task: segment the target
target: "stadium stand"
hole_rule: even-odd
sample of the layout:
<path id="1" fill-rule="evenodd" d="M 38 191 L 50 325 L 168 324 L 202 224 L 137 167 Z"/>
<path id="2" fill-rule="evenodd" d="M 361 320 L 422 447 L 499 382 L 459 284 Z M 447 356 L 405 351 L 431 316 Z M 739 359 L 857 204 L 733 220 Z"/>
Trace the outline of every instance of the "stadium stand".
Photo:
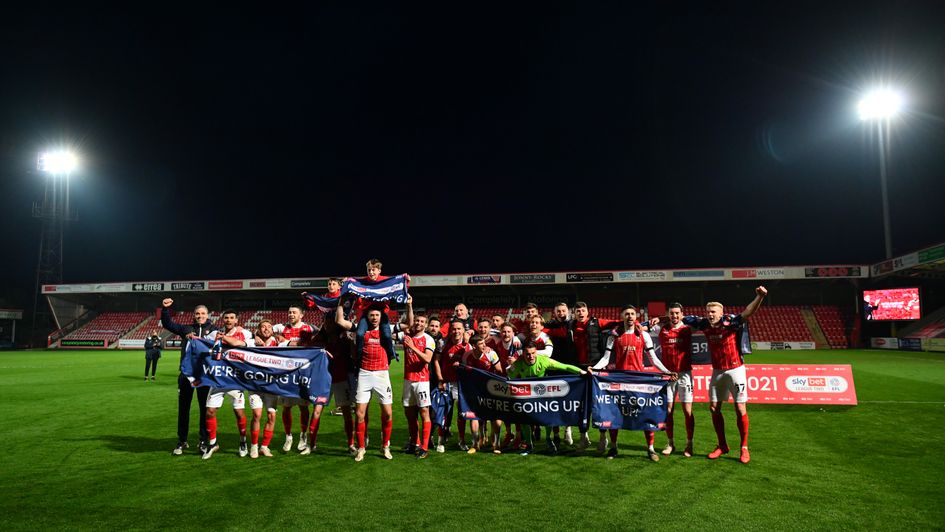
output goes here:
<path id="1" fill-rule="evenodd" d="M 849 346 L 849 331 L 852 316 L 841 311 L 838 306 L 816 305 L 809 307 L 783 305 L 779 306 L 762 306 L 751 319 L 752 340 L 759 341 L 811 342 L 815 340 L 802 316 L 802 309 L 813 312 L 831 348 L 845 348 Z M 160 329 L 158 320 L 153 312 L 108 312 L 100 315 L 65 338 L 80 340 L 106 340 L 111 344 L 120 339 L 145 339 L 152 329 Z M 288 310 L 245 310 L 239 312 L 240 324 L 253 331 L 264 318 L 276 324 L 288 322 Z M 505 307 L 485 307 L 473 310 L 473 315 L 477 320 L 483 316 L 504 315 L 519 331 L 524 329 L 523 314 L 522 310 Z M 945 315 L 912 335 L 945 336 Z M 589 308 L 592 316 L 607 319 L 619 319 L 620 306 L 602 306 Z M 322 326 L 324 313 L 316 310 L 306 310 L 303 321 L 316 326 Z M 452 313 L 452 308 L 421 309 L 426 315 L 437 315 L 442 319 L 447 319 Z M 187 310 L 174 313 L 174 319 L 180 323 L 190 323 L 193 314 Z M 700 306 L 686 306 L 683 310 L 686 315 L 704 315 L 704 308 Z M 739 313 L 745 308 L 740 306 L 725 307 L 726 313 Z M 392 322 L 400 321 L 402 315 L 393 310 L 389 315 Z M 216 324 L 220 319 L 220 311 L 210 313 L 210 320 Z M 542 309 L 547 316 L 548 309 Z M 170 336 L 164 331 L 164 337 Z"/>
<path id="2" fill-rule="evenodd" d="M 823 332 L 826 337 L 831 349 L 842 349 L 849 347 L 848 326 L 850 319 L 842 313 L 839 307 L 826 305 L 815 305 L 811 307 Z"/>
<path id="3" fill-rule="evenodd" d="M 104 312 L 64 338 L 72 340 L 106 340 L 110 345 L 136 327 L 152 314 L 146 312 Z"/>

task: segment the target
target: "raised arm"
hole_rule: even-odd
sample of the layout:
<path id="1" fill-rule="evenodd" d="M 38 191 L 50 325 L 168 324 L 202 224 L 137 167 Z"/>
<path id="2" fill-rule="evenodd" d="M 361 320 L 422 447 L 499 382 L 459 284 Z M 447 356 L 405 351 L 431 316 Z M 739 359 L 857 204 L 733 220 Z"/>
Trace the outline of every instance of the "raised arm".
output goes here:
<path id="1" fill-rule="evenodd" d="M 768 292 L 764 286 L 759 286 L 755 289 L 756 295 L 754 299 L 745 309 L 741 314 L 743 319 L 747 319 L 757 311 Z"/>
<path id="2" fill-rule="evenodd" d="M 335 319 L 337 324 L 345 329 L 350 330 L 354 328 L 354 324 L 348 320 L 344 316 L 344 311 L 342 305 L 339 305 L 336 309 L 336 314 Z"/>
<path id="3" fill-rule="evenodd" d="M 171 307 L 173 303 L 173 299 L 169 298 L 165 298 L 162 302 L 161 319 L 161 323 L 163 328 L 183 338 L 187 333 L 184 327 L 174 321 L 171 315 Z"/>
<path id="4" fill-rule="evenodd" d="M 412 304 L 412 296 L 408 295 L 406 301 L 406 305 L 407 321 L 406 325 L 401 322 L 400 327 L 403 330 L 409 330 L 413 328 L 414 322 L 414 312 Z"/>

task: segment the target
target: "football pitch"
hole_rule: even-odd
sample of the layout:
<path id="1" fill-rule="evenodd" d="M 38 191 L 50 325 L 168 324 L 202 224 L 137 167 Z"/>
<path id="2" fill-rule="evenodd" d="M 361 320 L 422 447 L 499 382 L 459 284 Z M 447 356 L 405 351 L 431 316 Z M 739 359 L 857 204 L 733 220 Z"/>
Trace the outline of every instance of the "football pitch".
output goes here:
<path id="1" fill-rule="evenodd" d="M 220 410 L 219 435 L 221 451 L 205 462 L 197 453 L 196 409 L 192 414 L 191 451 L 179 457 L 169 454 L 176 442 L 176 350 L 162 357 L 156 382 L 143 382 L 144 357 L 140 351 L 41 351 L 0 353 L 0 399 L 5 413 L 3 450 L 0 454 L 0 523 L 4 530 L 79 529 L 329 529 L 424 529 L 559 530 L 592 529 L 931 529 L 942 528 L 945 518 L 945 360 L 942 354 L 872 351 L 762 352 L 750 356 L 749 363 L 852 363 L 859 406 L 749 405 L 751 464 L 737 462 L 737 434 L 731 404 L 725 407 L 729 443 L 734 452 L 716 462 L 705 459 L 715 440 L 706 404 L 696 404 L 695 458 L 673 455 L 653 464 L 645 457 L 642 434 L 621 431 L 620 457 L 606 461 L 592 448 L 550 456 L 539 453 L 528 456 L 461 453 L 454 446 L 423 461 L 397 452 L 390 463 L 379 456 L 379 413 L 372 407 L 370 449 L 361 464 L 347 454 L 341 417 L 324 415 L 316 451 L 308 456 L 282 453 L 281 419 L 277 423 L 273 458 L 238 458 L 236 425 L 228 403 Z M 408 428 L 399 401 L 402 365 L 395 363 L 391 373 L 395 391 L 393 448 L 401 448 Z M 665 444 L 665 435 L 657 434 L 657 448 Z"/>

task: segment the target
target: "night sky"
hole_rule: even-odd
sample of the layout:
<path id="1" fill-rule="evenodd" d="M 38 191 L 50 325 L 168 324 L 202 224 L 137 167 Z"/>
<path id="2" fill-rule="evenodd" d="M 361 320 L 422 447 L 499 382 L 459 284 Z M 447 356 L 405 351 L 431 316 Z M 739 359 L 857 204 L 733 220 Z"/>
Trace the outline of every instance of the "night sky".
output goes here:
<path id="1" fill-rule="evenodd" d="M 285 9 L 276 12 L 171 10 L 157 4 L 142 12 L 53 11 L 5 14 L 0 23 L 0 246 L 0 301 L 29 308 L 41 228 L 30 207 L 42 194 L 43 177 L 34 169 L 38 151 L 64 143 L 78 150 L 83 164 L 71 187 L 80 218 L 66 233 L 64 282 L 302 276 L 361 273 L 367 257 L 383 258 L 386 273 L 442 273 L 877 262 L 884 254 L 877 140 L 857 117 L 855 104 L 867 87 L 890 82 L 906 91 L 908 112 L 894 123 L 888 175 L 894 250 L 897 255 L 945 240 L 945 3 L 915 1 L 711 6 L 691 9 L 660 3 L 599 8 L 584 5 L 377 7 Z"/>

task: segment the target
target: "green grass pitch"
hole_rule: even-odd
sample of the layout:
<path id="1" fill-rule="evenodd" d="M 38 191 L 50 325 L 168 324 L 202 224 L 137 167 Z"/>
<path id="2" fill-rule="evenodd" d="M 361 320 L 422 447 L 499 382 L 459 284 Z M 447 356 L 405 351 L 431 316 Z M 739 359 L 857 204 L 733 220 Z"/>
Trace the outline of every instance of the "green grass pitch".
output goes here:
<path id="1" fill-rule="evenodd" d="M 228 405 L 220 411 L 221 452 L 205 462 L 193 451 L 177 458 L 169 453 L 176 441 L 176 352 L 169 350 L 161 360 L 157 382 L 143 382 L 143 355 L 139 350 L 0 353 L 0 400 L 4 414 L 4 444 L 0 453 L 0 524 L 3 530 L 116 529 L 288 530 L 432 529 L 550 530 L 601 529 L 717 530 L 726 529 L 936 529 L 945 522 L 945 355 L 888 351 L 820 351 L 755 353 L 749 363 L 852 363 L 860 405 L 853 407 L 750 405 L 752 462 L 746 466 L 737 462 L 737 453 L 715 462 L 704 459 L 715 443 L 706 404 L 697 404 L 696 457 L 670 456 L 655 464 L 646 460 L 640 434 L 622 433 L 620 458 L 608 462 L 591 450 L 557 456 L 467 455 L 454 448 L 421 462 L 398 452 L 390 463 L 379 457 L 379 415 L 373 407 L 371 447 L 364 462 L 355 464 L 344 449 L 342 419 L 325 415 L 316 452 L 308 456 L 277 452 L 273 459 L 238 458 L 236 427 Z M 402 366 L 396 363 L 391 375 L 395 390 L 393 447 L 399 448 L 406 439 L 406 424 L 399 401 Z M 730 446 L 737 450 L 737 433 L 730 404 L 725 409 Z M 281 421 L 277 421 L 273 449 L 282 448 Z M 665 444 L 665 436 L 657 434 L 657 446 Z"/>

